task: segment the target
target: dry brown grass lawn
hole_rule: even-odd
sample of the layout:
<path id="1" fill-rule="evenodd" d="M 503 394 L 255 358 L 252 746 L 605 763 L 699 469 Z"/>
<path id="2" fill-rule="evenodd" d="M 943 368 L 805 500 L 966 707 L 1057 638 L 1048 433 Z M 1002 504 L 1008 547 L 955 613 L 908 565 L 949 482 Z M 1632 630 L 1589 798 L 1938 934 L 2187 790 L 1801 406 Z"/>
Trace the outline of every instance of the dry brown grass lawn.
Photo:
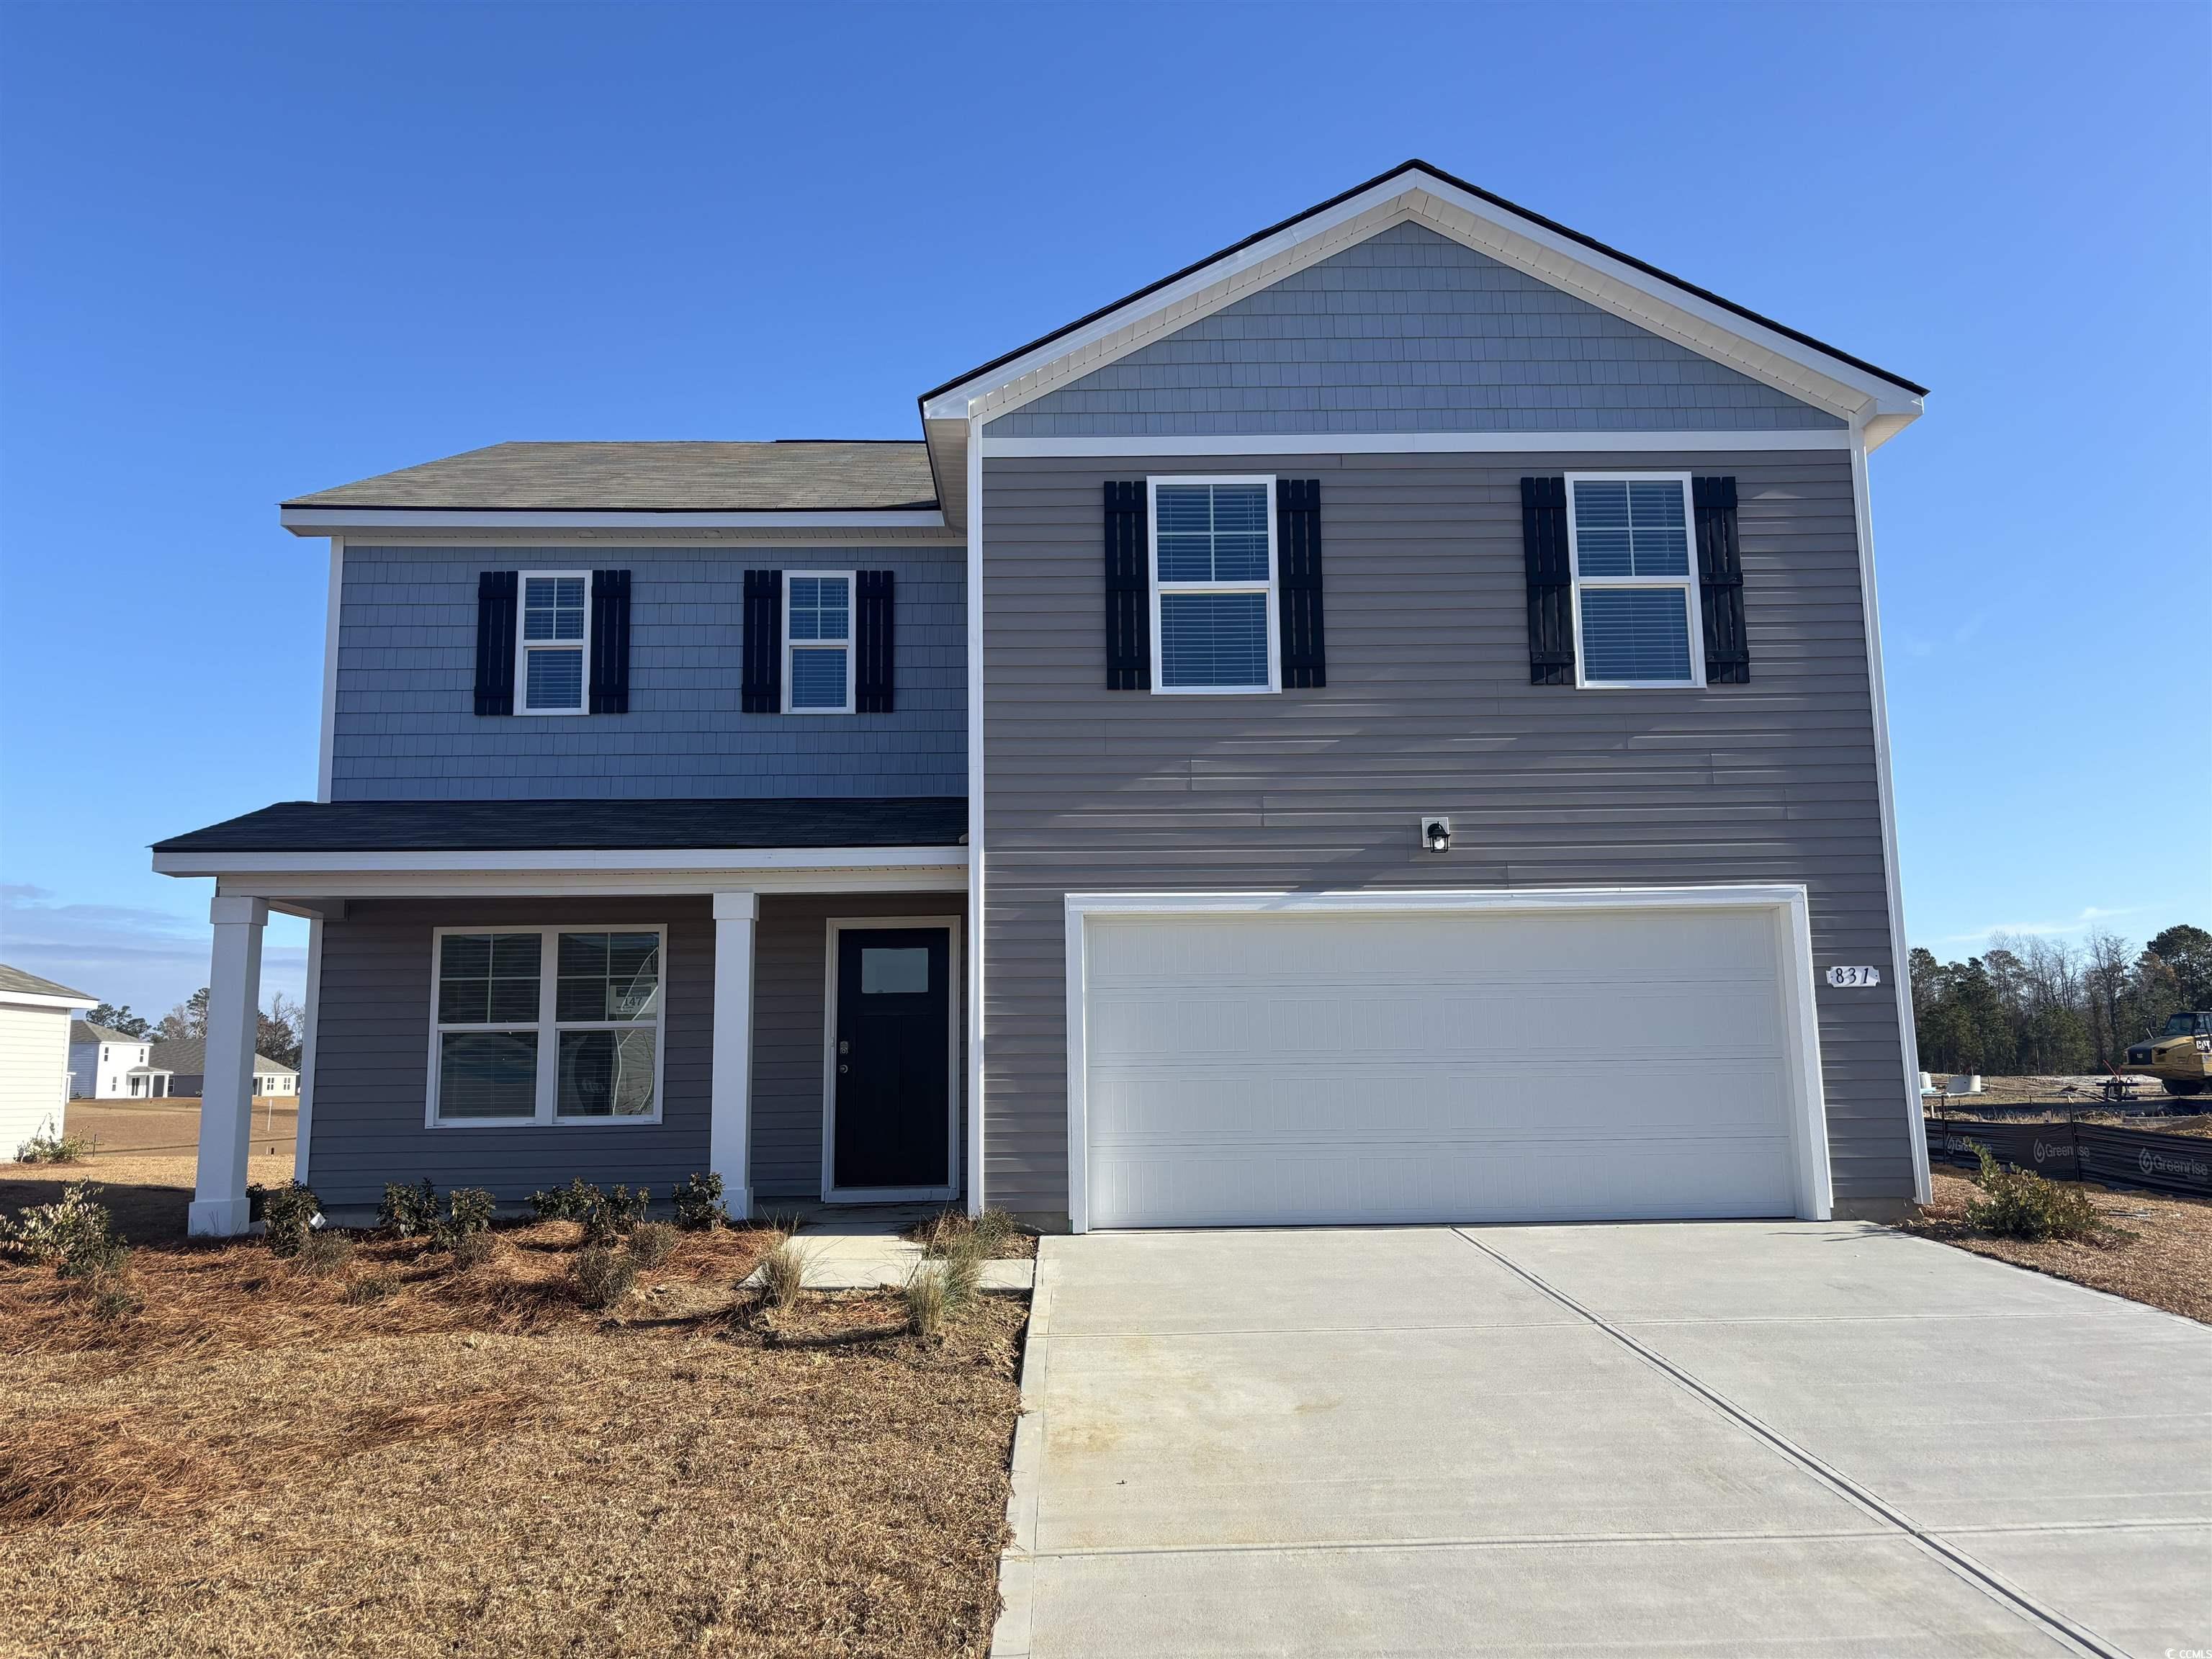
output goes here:
<path id="1" fill-rule="evenodd" d="M 1938 1169 L 1933 1172 L 1933 1200 L 1921 1219 L 1904 1224 L 1908 1231 L 2166 1310 L 2201 1322 L 2212 1322 L 2212 1205 L 2203 1200 L 2078 1183 L 2100 1212 L 2102 1231 L 2090 1240 L 2031 1242 L 1983 1236 L 1966 1226 L 1963 1212 L 1978 1190 L 1964 1176 Z"/>
<path id="2" fill-rule="evenodd" d="M 45 1269 L 0 1265 L 0 1391 L 12 1404 L 0 1437 L 0 1654 L 35 1655 L 981 1655 L 994 1623 L 1023 1304 L 988 1297 L 933 1346 L 905 1336 L 896 1297 L 812 1296 L 771 1324 L 734 1291 L 769 1240 L 758 1231 L 688 1235 L 611 1317 L 583 1310 L 566 1281 L 575 1229 L 558 1223 L 501 1231 L 494 1259 L 470 1273 L 407 1244 L 366 1241 L 343 1270 L 319 1279 L 251 1243 L 137 1250 L 131 1272 L 143 1311 L 110 1324 Z M 380 1299 L 362 1302 L 347 1286 L 373 1275 L 394 1281 Z"/>

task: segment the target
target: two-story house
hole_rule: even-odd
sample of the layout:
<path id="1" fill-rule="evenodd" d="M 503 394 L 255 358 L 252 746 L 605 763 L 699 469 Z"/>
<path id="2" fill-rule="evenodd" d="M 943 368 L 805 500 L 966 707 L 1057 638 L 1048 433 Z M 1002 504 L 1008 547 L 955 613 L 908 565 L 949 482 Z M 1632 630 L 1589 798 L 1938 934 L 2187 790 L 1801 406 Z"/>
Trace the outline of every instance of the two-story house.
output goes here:
<path id="1" fill-rule="evenodd" d="M 1866 458 L 1919 414 L 1923 388 L 1419 162 L 1410 162 L 921 394 L 915 442 L 507 443 L 287 501 L 283 522 L 331 547 L 319 799 L 271 805 L 156 847 L 158 870 L 216 879 L 208 1071 L 195 1230 L 245 1226 L 245 1108 L 263 921 L 273 908 L 311 921 L 300 1172 L 340 1211 L 422 1176 L 518 1198 L 576 1175 L 654 1188 L 715 1170 L 734 1204 L 945 1199 L 1069 1227 L 1881 1213 L 1925 1196 L 1875 599 Z"/>
<path id="2" fill-rule="evenodd" d="M 170 1093 L 171 1073 L 155 1063 L 151 1054 L 155 1041 L 77 1018 L 70 1021 L 68 1065 L 72 1097 L 105 1099 L 157 1097 Z"/>

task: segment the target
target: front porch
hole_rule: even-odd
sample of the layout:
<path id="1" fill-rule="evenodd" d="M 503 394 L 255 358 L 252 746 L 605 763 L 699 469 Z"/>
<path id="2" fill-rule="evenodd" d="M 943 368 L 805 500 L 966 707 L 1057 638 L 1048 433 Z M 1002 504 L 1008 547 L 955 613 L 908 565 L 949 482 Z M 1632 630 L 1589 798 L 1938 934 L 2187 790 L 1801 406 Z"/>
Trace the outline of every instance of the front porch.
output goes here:
<path id="1" fill-rule="evenodd" d="M 207 1070 L 191 1231 L 225 1237 L 249 1226 L 246 1161 L 262 933 L 271 909 L 310 921 L 307 1039 L 301 1065 L 296 1169 L 336 1220 L 365 1219 L 389 1182 L 484 1188 L 507 1207 L 572 1180 L 648 1188 L 660 1203 L 688 1176 L 716 1173 L 733 1215 L 819 1203 L 960 1202 L 971 1192 L 967 1117 L 964 802 L 928 801 L 937 841 L 884 846 L 392 848 L 374 844 L 361 811 L 325 805 L 275 833 L 296 844 L 332 830 L 371 844 L 326 848 L 233 845 L 262 813 L 156 848 L 157 870 L 215 876 Z M 672 838 L 669 807 L 699 809 L 720 828 L 771 806 L 788 834 L 794 806 L 824 808 L 813 835 L 849 834 L 874 802 L 639 803 L 627 804 L 637 837 Z M 543 819 L 561 803 L 500 803 L 501 818 Z M 437 818 L 441 803 L 380 803 L 409 807 Z M 448 811 L 441 838 L 463 839 Z"/>

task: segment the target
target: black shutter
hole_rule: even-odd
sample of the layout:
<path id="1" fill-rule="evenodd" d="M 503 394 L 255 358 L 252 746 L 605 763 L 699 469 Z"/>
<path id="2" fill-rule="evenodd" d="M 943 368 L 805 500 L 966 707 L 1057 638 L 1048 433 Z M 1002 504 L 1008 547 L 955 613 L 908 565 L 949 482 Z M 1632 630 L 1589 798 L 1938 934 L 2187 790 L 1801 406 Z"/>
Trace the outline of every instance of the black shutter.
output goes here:
<path id="1" fill-rule="evenodd" d="M 599 570 L 592 572 L 588 708 L 591 714 L 627 714 L 629 665 L 630 573 L 626 570 Z"/>
<path id="2" fill-rule="evenodd" d="M 781 713 L 782 605 L 782 572 L 779 570 L 748 570 L 744 573 L 744 626 L 741 707 L 744 713 Z"/>
<path id="3" fill-rule="evenodd" d="M 1276 505 L 1281 683 L 1285 690 L 1320 688 L 1326 686 L 1319 480 L 1278 479 Z"/>
<path id="4" fill-rule="evenodd" d="M 1104 589 L 1107 688 L 1113 690 L 1143 690 L 1151 687 L 1148 581 L 1148 516 L 1146 484 L 1140 481 L 1104 483 Z"/>
<path id="5" fill-rule="evenodd" d="M 1574 681 L 1574 623 L 1567 523 L 1566 485 L 1564 477 L 1531 477 L 1521 479 L 1530 675 L 1532 685 L 1571 685 Z"/>
<path id="6" fill-rule="evenodd" d="M 895 624 L 894 572 L 883 570 L 856 573 L 855 706 L 858 713 L 890 713 L 894 711 L 894 679 Z"/>
<path id="7" fill-rule="evenodd" d="M 1747 684 L 1750 678 L 1738 535 L 1736 480 L 1732 477 L 1692 478 L 1692 502 L 1696 530 L 1707 684 Z"/>
<path id="8" fill-rule="evenodd" d="M 519 573 L 514 571 L 484 571 L 479 574 L 477 652 L 475 669 L 474 711 L 477 716 L 507 716 L 514 714 Z"/>

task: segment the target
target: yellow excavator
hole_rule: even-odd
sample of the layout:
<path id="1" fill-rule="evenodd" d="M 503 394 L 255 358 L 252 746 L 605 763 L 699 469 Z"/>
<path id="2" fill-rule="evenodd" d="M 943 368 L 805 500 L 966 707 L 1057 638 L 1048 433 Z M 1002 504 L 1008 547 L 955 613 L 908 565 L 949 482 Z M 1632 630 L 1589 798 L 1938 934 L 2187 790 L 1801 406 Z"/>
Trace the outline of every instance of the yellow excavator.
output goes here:
<path id="1" fill-rule="evenodd" d="M 2146 1073 L 2159 1079 L 2170 1096 L 2196 1096 L 2212 1085 L 2212 1012 L 2197 1011 L 2173 1013 L 2158 1035 L 2128 1048 L 2125 1062 L 2130 1070 Z"/>

